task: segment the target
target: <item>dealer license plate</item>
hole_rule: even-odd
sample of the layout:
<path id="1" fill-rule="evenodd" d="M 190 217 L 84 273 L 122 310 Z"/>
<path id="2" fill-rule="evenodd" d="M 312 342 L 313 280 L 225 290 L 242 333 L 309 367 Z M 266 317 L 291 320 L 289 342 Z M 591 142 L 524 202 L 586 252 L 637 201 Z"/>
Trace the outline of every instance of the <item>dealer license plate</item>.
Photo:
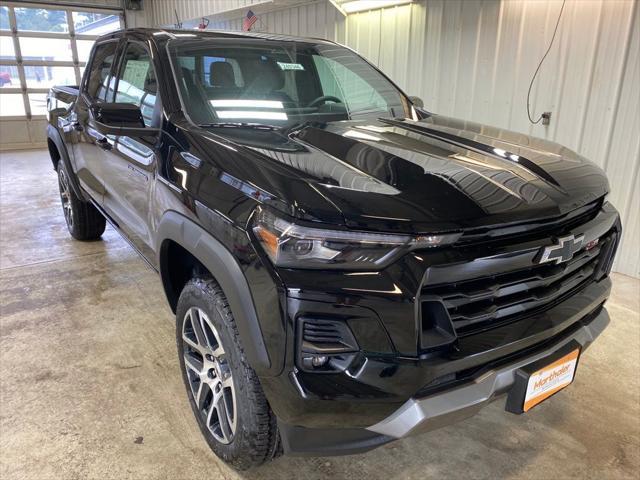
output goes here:
<path id="1" fill-rule="evenodd" d="M 576 349 L 546 366 L 530 374 L 528 381 L 522 410 L 526 412 L 538 404 L 569 385 L 573 381 L 580 351 L 577 347 Z"/>

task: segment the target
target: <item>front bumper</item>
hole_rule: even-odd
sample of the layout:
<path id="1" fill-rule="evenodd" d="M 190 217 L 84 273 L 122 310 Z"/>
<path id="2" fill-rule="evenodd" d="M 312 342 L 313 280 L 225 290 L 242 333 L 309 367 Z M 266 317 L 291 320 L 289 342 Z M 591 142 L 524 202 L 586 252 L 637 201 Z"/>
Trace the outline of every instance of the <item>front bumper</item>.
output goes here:
<path id="1" fill-rule="evenodd" d="M 480 377 L 488 370 L 495 370 L 509 363 L 528 358 L 539 351 L 552 347 L 590 320 L 592 315 L 600 310 L 610 294 L 611 280 L 607 278 L 594 282 L 564 301 L 538 314 L 485 331 L 463 337 L 457 343 L 456 348 L 413 357 L 361 351 L 347 369 L 339 373 L 320 374 L 301 371 L 296 365 L 291 351 L 287 367 L 280 376 L 260 378 L 261 382 L 273 411 L 279 419 L 287 424 L 312 429 L 365 429 L 386 419 L 413 398 L 421 398 L 458 387 Z M 339 308 L 329 303 L 329 308 Z M 318 302 L 313 302 L 314 309 Z"/>
<path id="2" fill-rule="evenodd" d="M 516 371 L 527 365 L 551 355 L 568 344 L 575 341 L 581 346 L 583 351 L 600 335 L 610 321 L 607 309 L 601 308 L 588 323 L 583 323 L 573 332 L 553 345 L 540 351 L 502 367 L 488 370 L 468 384 L 422 398 L 411 398 L 402 407 L 385 419 L 367 428 L 367 430 L 395 438 L 399 438 L 432 430 L 470 417 L 491 401 L 509 392 L 515 381 Z"/>
<path id="3" fill-rule="evenodd" d="M 364 452 L 403 437 L 436 429 L 460 421 L 473 415 L 490 402 L 507 394 L 514 385 L 516 372 L 524 366 L 551 355 L 571 342 L 577 342 L 583 351 L 599 336 L 609 323 L 609 315 L 603 307 L 599 306 L 595 310 L 557 337 L 550 343 L 506 363 L 489 367 L 472 380 L 458 386 L 422 397 L 413 397 L 384 419 L 366 428 L 334 429 L 305 428 L 291 425 L 279 420 L 279 429 L 285 452 L 294 455 L 340 455 Z"/>

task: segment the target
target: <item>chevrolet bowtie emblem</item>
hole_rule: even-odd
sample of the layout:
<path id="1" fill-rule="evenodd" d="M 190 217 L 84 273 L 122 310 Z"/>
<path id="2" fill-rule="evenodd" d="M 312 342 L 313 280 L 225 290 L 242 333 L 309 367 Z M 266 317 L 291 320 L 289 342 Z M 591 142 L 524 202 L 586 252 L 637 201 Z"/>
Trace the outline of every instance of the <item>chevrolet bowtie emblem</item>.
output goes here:
<path id="1" fill-rule="evenodd" d="M 584 234 L 577 237 L 570 235 L 570 236 L 559 238 L 558 243 L 548 246 L 542 248 L 540 259 L 537 263 L 544 263 L 553 261 L 557 264 L 570 260 L 576 252 L 577 252 L 581 249 L 584 239 Z"/>

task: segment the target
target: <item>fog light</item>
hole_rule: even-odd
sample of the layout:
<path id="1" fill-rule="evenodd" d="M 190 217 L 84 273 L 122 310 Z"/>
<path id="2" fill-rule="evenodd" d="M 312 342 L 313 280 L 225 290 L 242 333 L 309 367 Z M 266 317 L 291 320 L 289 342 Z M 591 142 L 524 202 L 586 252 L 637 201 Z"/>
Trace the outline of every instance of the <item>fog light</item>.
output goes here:
<path id="1" fill-rule="evenodd" d="M 304 370 L 309 371 L 315 370 L 327 365 L 328 361 L 329 361 L 329 357 L 325 355 L 306 355 L 302 357 L 302 365 Z"/>
<path id="2" fill-rule="evenodd" d="M 328 357 L 323 355 L 321 356 L 315 356 L 312 358 L 312 362 L 311 362 L 313 367 L 320 367 L 327 363 L 328 359 Z"/>

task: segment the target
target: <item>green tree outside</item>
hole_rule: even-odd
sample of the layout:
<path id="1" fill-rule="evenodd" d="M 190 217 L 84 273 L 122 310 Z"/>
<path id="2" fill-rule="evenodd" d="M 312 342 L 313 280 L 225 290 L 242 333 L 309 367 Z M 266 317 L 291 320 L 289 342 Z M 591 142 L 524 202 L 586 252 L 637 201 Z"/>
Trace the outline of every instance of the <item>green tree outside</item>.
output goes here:
<path id="1" fill-rule="evenodd" d="M 18 30 L 27 31 L 58 32 L 68 32 L 68 26 L 65 11 L 34 8 L 20 8 L 15 8 L 16 21 Z M 0 7 L 0 29 L 5 30 L 10 30 L 10 25 L 7 7 Z"/>

